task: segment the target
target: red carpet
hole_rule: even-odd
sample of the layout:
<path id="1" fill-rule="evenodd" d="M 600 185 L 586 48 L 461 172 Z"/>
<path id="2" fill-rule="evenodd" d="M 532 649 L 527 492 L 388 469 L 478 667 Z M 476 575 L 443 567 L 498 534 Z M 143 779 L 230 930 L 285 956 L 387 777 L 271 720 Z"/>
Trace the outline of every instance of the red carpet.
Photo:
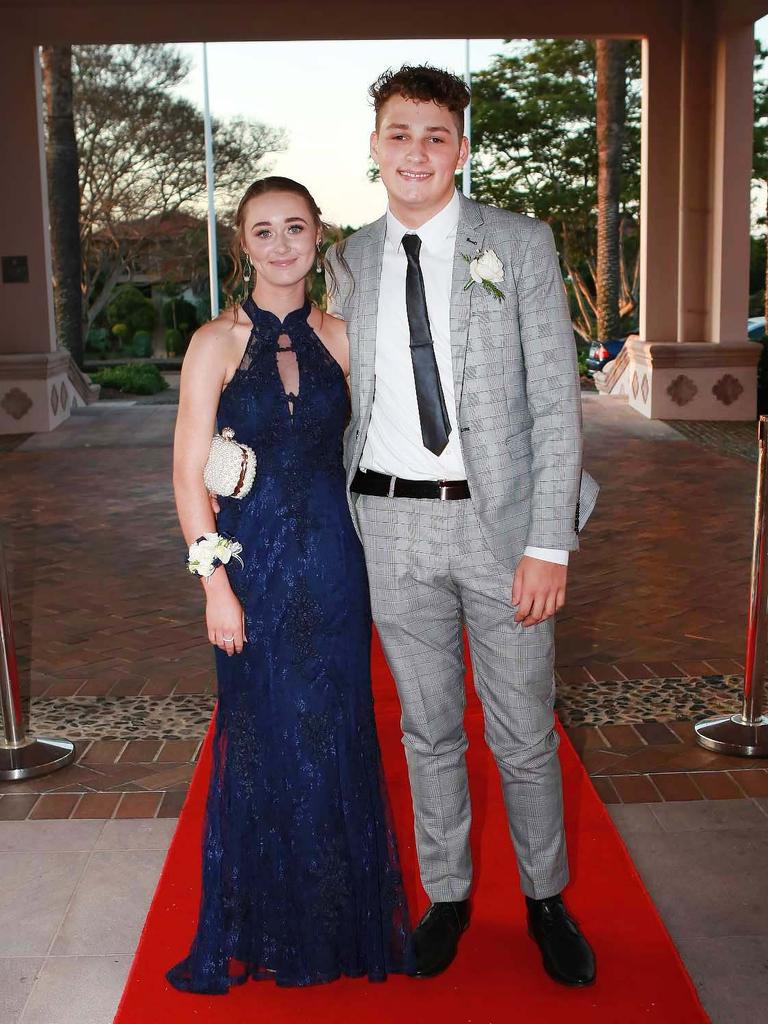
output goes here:
<path id="1" fill-rule="evenodd" d="M 304 989 L 280 989 L 268 982 L 250 983 L 233 989 L 228 996 L 211 997 L 178 993 L 165 982 L 164 970 L 185 955 L 193 932 L 199 897 L 200 837 L 209 766 L 207 745 L 197 770 L 152 905 L 114 1024 L 166 1024 L 195 1021 L 204 1024 L 434 1024 L 512 1024 L 516 1021 L 615 1024 L 639 1022 L 691 1024 L 708 1020 L 676 951 L 643 886 L 622 843 L 566 737 L 561 746 L 572 878 L 567 902 L 597 950 L 598 980 L 592 988 L 574 991 L 557 985 L 542 972 L 538 951 L 525 932 L 524 909 L 506 825 L 497 771 L 482 739 L 482 714 L 473 696 L 468 707 L 469 762 L 474 814 L 475 887 L 472 921 L 453 966 L 440 977 L 424 981 L 392 976 L 384 985 L 357 979 Z M 407 776 L 398 725 L 399 713 L 394 686 L 376 643 L 374 661 L 377 720 L 412 913 L 415 920 L 427 903 L 418 881 Z"/>

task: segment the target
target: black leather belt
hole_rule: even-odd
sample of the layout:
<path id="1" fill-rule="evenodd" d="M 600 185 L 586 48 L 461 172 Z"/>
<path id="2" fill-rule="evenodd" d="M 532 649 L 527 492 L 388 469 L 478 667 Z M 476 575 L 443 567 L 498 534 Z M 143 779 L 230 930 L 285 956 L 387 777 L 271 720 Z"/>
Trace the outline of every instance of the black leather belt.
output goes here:
<path id="1" fill-rule="evenodd" d="M 379 496 L 419 498 L 444 500 L 467 499 L 471 496 L 466 480 L 423 481 L 419 480 L 409 480 L 390 476 L 369 470 L 365 472 L 358 470 L 351 484 L 351 490 L 356 493 Z"/>

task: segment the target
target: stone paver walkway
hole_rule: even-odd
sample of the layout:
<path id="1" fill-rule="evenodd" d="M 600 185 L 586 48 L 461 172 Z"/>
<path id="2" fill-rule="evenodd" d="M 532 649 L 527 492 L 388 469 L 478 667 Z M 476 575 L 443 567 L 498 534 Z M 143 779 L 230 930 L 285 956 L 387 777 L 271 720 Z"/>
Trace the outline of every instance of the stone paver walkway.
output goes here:
<path id="1" fill-rule="evenodd" d="M 0 469 L 7 484 L 0 494 L 0 525 L 7 549 L 21 669 L 46 728 L 78 737 L 78 764 L 42 780 L 0 784 L 0 819 L 67 817 L 86 818 L 171 816 L 178 813 L 214 695 L 212 655 L 202 629 L 200 588 L 185 573 L 170 478 L 174 407 L 109 402 L 81 410 L 54 433 L 15 441 L 0 438 Z M 705 752 L 693 744 L 691 722 L 703 704 L 685 693 L 710 693 L 713 711 L 726 710 L 740 683 L 752 524 L 754 466 L 747 460 L 691 442 L 668 424 L 646 421 L 619 402 L 584 393 L 586 465 L 602 483 L 602 494 L 570 573 L 568 603 L 558 621 L 558 671 L 563 718 L 605 800 L 625 802 L 768 795 L 768 779 L 762 766 Z M 603 714 L 610 700 L 613 717 Z"/>

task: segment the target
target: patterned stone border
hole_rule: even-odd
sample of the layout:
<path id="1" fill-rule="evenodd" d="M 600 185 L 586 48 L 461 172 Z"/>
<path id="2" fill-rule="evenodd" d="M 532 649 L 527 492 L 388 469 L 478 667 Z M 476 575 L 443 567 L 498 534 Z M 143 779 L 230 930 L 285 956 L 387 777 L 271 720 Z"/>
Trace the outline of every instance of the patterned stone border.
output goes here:
<path id="1" fill-rule="evenodd" d="M 61 735 L 73 740 L 99 739 L 104 740 L 177 740 L 200 739 L 205 735 L 216 700 L 211 694 L 177 695 L 161 700 L 150 696 L 104 697 L 81 696 L 52 698 L 35 698 L 32 703 L 31 729 L 38 734 Z"/>
<path id="2" fill-rule="evenodd" d="M 682 721 L 697 720 L 709 714 L 736 712 L 739 707 L 739 698 L 743 685 L 743 675 L 708 675 L 681 677 L 655 677 L 628 680 L 570 684 L 560 682 L 556 706 L 560 719 L 566 727 L 576 726 L 633 725 L 649 722 Z"/>
<path id="3" fill-rule="evenodd" d="M 640 724 L 650 721 L 662 722 L 695 720 L 705 715 L 737 711 L 743 679 L 740 675 L 711 675 L 680 677 L 654 677 L 594 682 L 559 682 L 556 708 L 565 727 Z M 32 728 L 36 733 L 66 736 L 74 740 L 200 740 L 204 735 L 214 707 L 214 697 L 209 694 L 187 694 L 158 699 L 150 696 L 100 697 L 81 696 L 34 699 L 32 706 Z"/>

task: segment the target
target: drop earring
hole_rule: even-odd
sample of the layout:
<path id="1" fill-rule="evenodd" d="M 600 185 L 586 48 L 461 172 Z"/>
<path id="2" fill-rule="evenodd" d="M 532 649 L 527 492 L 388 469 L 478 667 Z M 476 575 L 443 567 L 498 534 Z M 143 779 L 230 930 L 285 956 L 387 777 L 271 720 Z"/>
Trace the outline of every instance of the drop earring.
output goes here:
<path id="1" fill-rule="evenodd" d="M 315 269 L 317 274 L 322 273 L 322 267 L 321 263 L 320 254 L 321 247 L 319 241 L 317 244 L 317 250 L 316 265 Z"/>
<path id="2" fill-rule="evenodd" d="M 250 260 L 250 256 L 246 253 L 244 253 L 246 260 L 247 274 L 245 268 L 242 271 L 243 280 L 245 284 L 249 284 L 251 280 L 253 273 L 253 266 Z"/>

